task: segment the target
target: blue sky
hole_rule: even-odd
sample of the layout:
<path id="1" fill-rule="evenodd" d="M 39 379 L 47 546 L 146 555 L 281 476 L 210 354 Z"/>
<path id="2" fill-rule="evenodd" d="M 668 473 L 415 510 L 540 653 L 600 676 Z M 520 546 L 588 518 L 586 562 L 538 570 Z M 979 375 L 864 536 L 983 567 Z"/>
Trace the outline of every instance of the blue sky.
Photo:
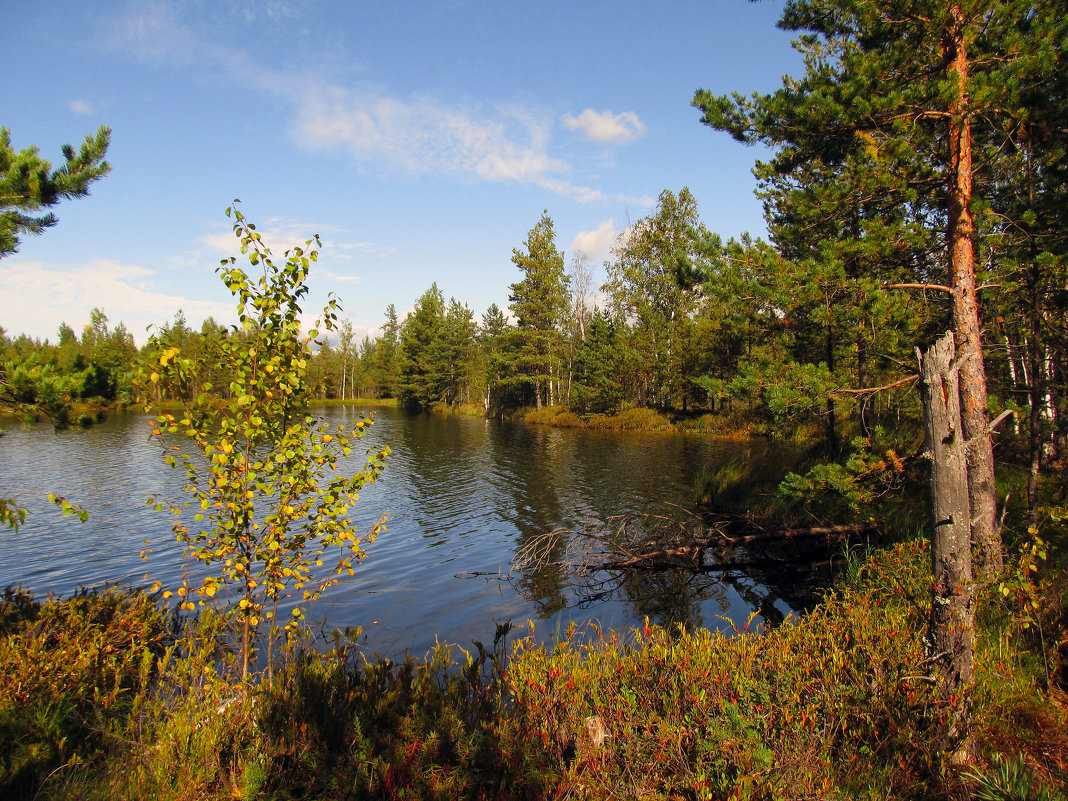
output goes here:
<path id="1" fill-rule="evenodd" d="M 338 2 L 309 0 L 146 2 L 16 2 L 5 5 L 0 33 L 0 108 L 16 149 L 37 144 L 44 156 L 58 163 L 62 144 L 77 143 L 103 123 L 112 127 L 111 174 L 93 186 L 90 197 L 58 205 L 59 224 L 41 236 L 25 238 L 18 253 L 0 261 L 0 324 L 7 332 L 54 340 L 59 322 L 82 326 L 96 306 L 144 343 L 146 326 L 168 321 L 180 307 L 194 328 L 208 315 L 232 323 L 234 304 L 214 271 L 220 258 L 237 252 L 224 210 L 235 197 L 277 253 L 317 232 L 324 242 L 305 312 L 315 312 L 332 290 L 361 335 L 376 332 L 389 302 L 403 315 L 432 282 L 480 315 L 491 302 L 506 307 L 510 284 L 521 277 L 509 257 L 547 208 L 568 261 L 581 249 L 599 266 L 627 224 L 650 213 L 661 190 L 691 187 L 707 227 L 726 236 L 765 231 L 750 169 L 760 154 L 702 126 L 689 101 L 698 87 L 721 93 L 773 90 L 785 73 L 800 73 L 800 59 L 776 24 L 781 1 L 713 0 L 702 2 Z"/>

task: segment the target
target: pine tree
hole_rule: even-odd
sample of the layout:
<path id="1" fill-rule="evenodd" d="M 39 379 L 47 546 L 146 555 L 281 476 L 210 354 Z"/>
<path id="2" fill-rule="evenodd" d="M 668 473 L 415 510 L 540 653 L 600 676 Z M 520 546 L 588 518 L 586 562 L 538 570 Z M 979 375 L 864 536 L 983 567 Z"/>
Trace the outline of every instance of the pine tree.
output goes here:
<path id="1" fill-rule="evenodd" d="M 1018 111 L 1027 92 L 1055 97 L 1063 82 L 1064 7 L 1037 0 L 789 0 L 779 26 L 801 33 L 796 43 L 805 56 L 806 73 L 770 95 L 719 97 L 700 90 L 693 99 L 705 123 L 744 142 L 763 142 L 775 151 L 772 160 L 758 167 L 774 237 L 794 260 L 809 254 L 813 261 L 839 262 L 852 282 L 873 274 L 881 286 L 926 291 L 946 299 L 942 315 L 954 334 L 939 341 L 957 349 L 943 358 L 956 394 L 958 374 L 961 428 L 953 437 L 967 446 L 967 509 L 951 521 L 959 526 L 964 513 L 983 579 L 999 573 L 1003 560 L 995 496 L 993 448 L 987 415 L 988 383 L 978 273 L 996 262 L 996 249 L 976 255 L 980 234 L 991 228 L 981 211 L 997 211 L 998 190 L 987 178 L 1022 174 L 1018 168 L 997 169 L 1028 136 L 1042 129 L 1026 125 L 1030 114 Z M 952 605 L 970 620 L 975 601 L 970 552 L 962 553 L 947 538 L 947 520 L 937 520 L 932 532 L 935 558 L 928 651 L 953 723 L 949 731 L 967 751 L 967 699 L 974 642 L 970 630 L 958 629 L 952 653 L 938 646 L 949 632 L 938 608 Z M 1032 191 L 1059 170 L 1050 160 L 1029 173 Z M 939 580 L 947 559 L 962 559 L 956 581 Z M 1047 131 L 1042 153 L 1055 153 L 1065 134 Z"/>
<path id="2" fill-rule="evenodd" d="M 510 307 L 517 320 L 517 338 L 518 348 L 516 372 L 518 379 L 532 386 L 535 406 L 541 408 L 546 391 L 550 389 L 552 379 L 559 376 L 563 342 L 562 329 L 569 309 L 568 278 L 565 273 L 563 255 L 556 247 L 553 223 L 546 209 L 540 220 L 529 232 L 524 250 L 513 249 L 512 261 L 524 274 L 523 279 L 511 285 Z"/>
<path id="3" fill-rule="evenodd" d="M 22 234 L 39 234 L 59 221 L 52 212 L 38 213 L 43 209 L 51 208 L 64 199 L 87 196 L 91 184 L 108 173 L 111 167 L 104 159 L 110 139 L 110 128 L 102 126 L 94 136 L 87 136 L 79 151 L 66 144 L 62 149 L 65 161 L 64 166 L 54 169 L 50 162 L 40 157 L 38 147 L 31 146 L 17 152 L 12 148 L 9 129 L 0 127 L 0 258 L 17 252 Z"/>
<path id="4" fill-rule="evenodd" d="M 806 72 L 800 79 L 786 78 L 783 88 L 770 95 L 719 97 L 700 90 L 694 98 L 703 122 L 744 142 L 762 142 L 774 148 L 774 159 L 756 168 L 768 195 L 769 219 L 787 247 L 820 255 L 830 242 L 833 256 L 857 277 L 873 272 L 881 284 L 913 285 L 942 295 L 963 361 L 961 379 L 964 434 L 973 443 L 969 473 L 977 555 L 987 576 L 1001 569 L 1002 555 L 997 521 L 992 444 L 987 419 L 987 383 L 977 291 L 975 244 L 974 136 L 976 121 L 994 119 L 1005 113 L 1003 87 L 1016 60 L 1010 50 L 999 58 L 972 59 L 973 54 L 994 52 L 1017 20 L 1028 15 L 1034 3 L 992 0 L 906 2 L 902 0 L 794 0 L 786 5 L 780 27 L 801 32 L 797 44 L 805 56 Z"/>

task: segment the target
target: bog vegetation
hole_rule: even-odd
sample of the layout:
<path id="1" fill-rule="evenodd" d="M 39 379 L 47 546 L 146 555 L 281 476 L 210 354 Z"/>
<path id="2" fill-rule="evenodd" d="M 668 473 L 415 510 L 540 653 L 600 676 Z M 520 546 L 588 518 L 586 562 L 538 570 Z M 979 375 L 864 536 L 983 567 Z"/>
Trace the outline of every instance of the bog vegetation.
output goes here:
<path id="1" fill-rule="evenodd" d="M 790 0 L 781 17 L 805 58 L 805 72 L 768 95 L 694 95 L 704 125 L 771 150 L 756 168 L 771 240 L 723 240 L 705 223 L 689 189 L 664 190 L 651 214 L 633 223 L 606 260 L 599 294 L 586 256 L 560 252 L 548 210 L 511 254 L 517 273 L 506 310 L 493 305 L 480 316 L 432 284 L 402 321 L 391 305 L 378 336 L 357 342 L 351 326 L 328 305 L 322 331 L 300 332 L 295 324 L 312 242 L 276 267 L 252 226 L 239 217 L 235 231 L 262 281 L 226 263 L 220 274 L 239 301 L 241 325 L 229 328 L 209 319 L 194 331 L 179 311 L 142 350 L 98 308 L 80 335 L 64 324 L 55 344 L 0 334 L 0 401 L 7 410 L 91 424 L 97 409 L 133 401 L 140 388 L 161 408 L 156 429 L 188 471 L 191 509 L 169 498 L 176 531 L 205 570 L 178 589 L 176 611 L 143 594 L 110 590 L 43 602 L 9 590 L 0 608 L 0 789 L 17 797 L 358 797 L 967 798 L 1053 798 L 1068 779 L 1063 552 L 1068 434 L 1068 181 L 1065 47 L 1068 19 L 1051 0 L 920 1 Z M 335 457 L 351 433 L 322 431 L 305 410 L 312 399 L 390 398 L 414 409 L 525 416 L 533 423 L 649 430 L 667 428 L 792 438 L 810 449 L 805 465 L 774 487 L 778 515 L 822 523 L 887 525 L 883 501 L 921 487 L 928 465 L 915 358 L 950 330 L 961 410 L 950 437 L 967 448 L 963 493 L 968 512 L 958 581 L 931 581 L 947 560 L 940 519 L 919 539 L 874 552 L 812 613 L 772 631 L 724 637 L 703 631 L 573 632 L 550 649 L 525 632 L 469 652 L 442 647 L 418 661 L 365 660 L 344 641 L 316 649 L 294 624 L 271 657 L 269 680 L 250 680 L 251 652 L 276 640 L 275 603 L 288 592 L 304 599 L 354 567 L 362 552 L 344 513 L 381 461 L 347 480 L 331 477 Z M 25 178 L 28 168 L 61 181 L 33 152 L 13 153 L 5 130 L 0 145 L 5 193 L 0 256 L 54 221 L 23 213 L 80 193 L 105 172 L 106 131 L 66 156 L 74 184 L 41 195 Z M 730 476 L 709 475 L 699 495 L 755 517 Z M 211 599 L 225 582 L 240 586 L 238 609 L 216 609 Z M 17 499 L 1 499 L 0 522 L 21 523 Z M 966 646 L 969 668 L 954 660 Z"/>
<path id="2" fill-rule="evenodd" d="M 243 681 L 236 639 L 225 616 L 206 608 L 194 619 L 163 609 L 149 596 L 113 589 L 42 602 L 9 590 L 0 604 L 0 788 L 12 798 L 156 799 L 229 798 L 858 798 L 963 798 L 986 787 L 985 799 L 1054 798 L 1068 775 L 1068 714 L 1053 702 L 1047 638 L 1057 630 L 1055 597 L 1021 581 L 1007 597 L 987 593 L 982 604 L 973 721 L 983 759 L 966 769 L 947 760 L 947 713 L 929 680 L 920 636 L 927 614 L 929 547 L 919 539 L 873 554 L 812 613 L 769 632 L 740 630 L 736 635 L 647 627 L 635 632 L 569 631 L 554 645 L 541 645 L 529 630 L 499 628 L 497 643 L 437 649 L 418 660 L 368 660 L 342 639 L 328 649 L 292 639 L 270 682 Z"/>

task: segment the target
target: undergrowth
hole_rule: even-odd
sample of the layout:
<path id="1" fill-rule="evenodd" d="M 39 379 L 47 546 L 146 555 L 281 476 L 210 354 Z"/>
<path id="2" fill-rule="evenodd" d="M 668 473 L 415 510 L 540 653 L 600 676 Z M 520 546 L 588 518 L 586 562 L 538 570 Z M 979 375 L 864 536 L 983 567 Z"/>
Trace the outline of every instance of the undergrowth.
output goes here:
<path id="1" fill-rule="evenodd" d="M 1016 591 L 984 593 L 973 703 L 979 762 L 963 770 L 943 757 L 956 751 L 926 669 L 921 636 L 925 626 L 929 551 L 920 540 L 871 553 L 816 610 L 767 632 L 735 620 L 736 633 L 645 626 L 628 634 L 574 629 L 548 647 L 528 628 L 506 645 L 507 625 L 491 647 L 437 647 L 421 659 L 365 659 L 353 644 L 317 650 L 308 642 L 292 643 L 283 662 L 255 683 L 235 679 L 226 615 L 210 613 L 183 621 L 140 592 L 109 590 L 40 602 L 11 589 L 0 603 L 0 797 L 16 799 L 271 799 L 414 798 L 960 799 L 1014 781 L 1035 797 L 1058 798 L 1056 787 L 1068 778 L 1068 721 L 1048 658 L 1056 652 L 1062 587 L 1051 581 L 1025 628 Z"/>

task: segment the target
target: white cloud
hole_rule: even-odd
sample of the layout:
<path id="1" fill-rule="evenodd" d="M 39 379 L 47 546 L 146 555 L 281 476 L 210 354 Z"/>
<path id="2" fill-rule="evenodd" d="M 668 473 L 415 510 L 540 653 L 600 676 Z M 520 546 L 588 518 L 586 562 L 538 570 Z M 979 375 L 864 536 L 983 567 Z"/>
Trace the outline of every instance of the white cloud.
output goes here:
<path id="1" fill-rule="evenodd" d="M 32 337 L 55 340 L 58 327 L 63 321 L 76 328 L 87 322 L 93 307 L 102 308 L 112 323 L 124 322 L 139 344 L 144 342 L 146 326 L 167 322 L 180 307 L 191 322 L 213 316 L 221 322 L 234 318 L 233 304 L 199 300 L 155 291 L 151 288 L 154 272 L 146 268 L 105 259 L 93 260 L 79 267 L 53 268 L 36 261 L 14 260 L 0 262 L 0 282 L 10 296 L 19 298 L 19 303 L 5 304 L 0 322 L 9 333 L 24 333 Z"/>
<path id="2" fill-rule="evenodd" d="M 336 246 L 342 250 L 347 251 L 357 251 L 382 258 L 399 252 L 399 248 L 391 246 L 381 245 L 369 242 L 355 242 L 351 243 L 337 243 Z M 334 243 L 330 243 L 331 247 L 335 246 Z M 351 256 L 346 255 L 345 258 L 351 258 Z"/>
<path id="3" fill-rule="evenodd" d="M 550 154 L 551 118 L 523 108 L 498 106 L 490 109 L 464 108 L 426 96 L 397 97 L 377 88 L 353 88 L 329 83 L 312 76 L 274 69 L 249 59 L 248 54 L 223 48 L 201 39 L 178 19 L 171 5 L 157 3 L 137 8 L 115 23 L 109 44 L 146 62 L 221 71 L 292 105 L 291 133 L 298 146 L 318 150 L 343 150 L 367 168 L 392 168 L 415 174 L 446 174 L 479 181 L 531 184 L 581 202 L 635 201 L 621 196 L 610 197 L 600 190 L 573 184 L 565 178 L 572 165 Z M 575 123 L 592 135 L 610 138 L 597 141 L 628 141 L 645 131 L 633 111 L 614 116 L 586 110 Z"/>
<path id="4" fill-rule="evenodd" d="M 635 112 L 629 111 L 614 114 L 609 111 L 598 112 L 588 107 L 576 117 L 570 114 L 562 116 L 563 125 L 571 130 L 578 130 L 589 139 L 600 144 L 626 144 L 644 135 L 646 128 Z"/>
<path id="5" fill-rule="evenodd" d="M 350 282 L 354 283 L 362 280 L 362 276 L 356 275 L 346 275 L 327 270 L 320 270 L 319 273 L 318 278 L 331 282 Z"/>
<path id="6" fill-rule="evenodd" d="M 580 252 L 596 262 L 606 259 L 617 242 L 622 232 L 618 231 L 614 228 L 614 220 L 610 219 L 599 224 L 595 230 L 579 232 L 568 246 L 566 250 L 571 253 Z"/>
<path id="7" fill-rule="evenodd" d="M 70 102 L 68 106 L 71 111 L 77 114 L 87 115 L 93 113 L 93 107 L 86 101 L 79 99 Z"/>
<path id="8" fill-rule="evenodd" d="M 336 247 L 331 241 L 320 235 L 321 248 L 315 244 L 313 237 L 316 233 L 321 234 L 325 231 L 336 231 L 340 230 L 337 226 L 321 225 L 313 225 L 281 220 L 275 218 L 266 220 L 264 225 L 256 224 L 256 230 L 261 236 L 262 243 L 269 247 L 274 256 L 280 257 L 288 250 L 298 247 L 305 249 L 318 249 L 324 251 L 329 247 Z M 226 229 L 202 235 L 198 240 L 220 256 L 237 256 L 240 252 L 240 244 L 232 229 Z M 311 245 L 306 244 L 310 239 Z"/>
<path id="9" fill-rule="evenodd" d="M 340 273 L 326 269 L 323 264 L 336 262 L 349 263 L 357 260 L 366 261 L 367 257 L 384 258 L 400 251 L 396 247 L 363 241 L 346 242 L 322 234 L 320 238 L 321 248 L 312 243 L 311 248 L 319 250 L 320 257 L 313 274 L 313 278 L 341 282 L 355 282 L 361 280 L 361 276 Z M 257 225 L 256 231 L 261 234 L 262 240 L 271 250 L 273 255 L 280 258 L 286 251 L 295 247 L 307 248 L 306 243 L 315 232 L 344 232 L 342 228 L 330 225 L 310 224 L 273 218 L 267 220 L 264 226 Z M 220 230 L 199 236 L 198 242 L 210 249 L 215 257 L 239 256 L 240 246 L 232 230 Z"/>
<path id="10" fill-rule="evenodd" d="M 490 181 L 537 183 L 549 175 L 567 172 L 570 165 L 547 154 L 547 127 L 515 113 L 499 112 L 491 115 L 449 107 L 432 98 L 420 97 L 403 100 L 374 91 L 354 91 L 335 86 L 313 88 L 301 99 L 293 134 L 300 145 L 315 149 L 343 148 L 360 161 L 370 164 L 383 162 L 413 173 L 443 172 L 464 175 Z"/>

